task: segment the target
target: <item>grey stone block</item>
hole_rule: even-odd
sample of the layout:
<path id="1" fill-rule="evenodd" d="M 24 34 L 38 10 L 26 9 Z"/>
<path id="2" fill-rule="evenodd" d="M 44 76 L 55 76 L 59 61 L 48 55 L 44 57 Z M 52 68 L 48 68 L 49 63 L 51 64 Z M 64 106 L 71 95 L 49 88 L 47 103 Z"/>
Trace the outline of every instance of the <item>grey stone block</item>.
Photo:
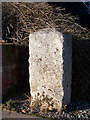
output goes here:
<path id="1" fill-rule="evenodd" d="M 71 71 L 72 63 L 72 43 L 71 36 L 64 34 L 63 34 L 59 31 L 53 28 L 48 28 L 46 29 L 40 30 L 34 33 L 30 34 L 29 39 L 29 52 L 30 56 L 29 61 L 30 65 L 29 68 L 30 80 L 29 78 L 31 97 L 32 95 L 31 101 L 31 105 L 32 107 L 36 105 L 34 104 L 39 104 L 40 108 L 43 109 L 57 109 L 59 112 L 61 109 L 63 104 L 67 106 L 70 102 L 71 96 L 71 81 L 72 75 Z"/>

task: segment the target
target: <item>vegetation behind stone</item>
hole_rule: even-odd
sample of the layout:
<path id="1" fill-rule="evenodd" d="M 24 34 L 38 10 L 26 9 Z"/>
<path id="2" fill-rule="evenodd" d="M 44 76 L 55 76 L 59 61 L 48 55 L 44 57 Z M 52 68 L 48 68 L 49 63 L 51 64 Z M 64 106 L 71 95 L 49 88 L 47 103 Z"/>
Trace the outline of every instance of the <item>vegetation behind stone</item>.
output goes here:
<path id="1" fill-rule="evenodd" d="M 3 37 L 5 36 L 7 41 L 7 39 L 9 39 L 8 41 L 12 40 L 12 41 L 17 43 L 20 44 L 28 45 L 28 38 L 29 34 L 38 30 L 39 29 L 47 28 L 51 28 L 53 27 L 60 30 L 64 33 L 68 33 L 75 36 L 79 37 L 83 39 L 88 39 L 90 37 L 90 33 L 87 29 L 82 27 L 78 24 L 79 22 L 79 20 L 77 16 L 74 16 L 70 13 L 66 13 L 66 9 L 61 7 L 59 7 L 52 5 L 52 6 L 47 3 L 34 3 L 24 2 L 26 3 L 20 2 L 7 2 L 2 4 L 3 14 L 2 13 L 3 17 Z"/>

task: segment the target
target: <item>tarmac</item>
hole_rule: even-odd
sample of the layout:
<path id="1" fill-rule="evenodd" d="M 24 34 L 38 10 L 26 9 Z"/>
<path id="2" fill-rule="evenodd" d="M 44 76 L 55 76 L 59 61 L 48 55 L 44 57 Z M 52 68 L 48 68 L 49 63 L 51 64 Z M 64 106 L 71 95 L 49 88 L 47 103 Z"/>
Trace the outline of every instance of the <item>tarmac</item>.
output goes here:
<path id="1" fill-rule="evenodd" d="M 28 115 L 20 113 L 7 111 L 2 110 L 2 119 L 0 120 L 11 120 L 9 119 L 13 120 L 11 119 L 20 120 L 18 119 L 23 120 L 25 119 L 26 120 L 53 120 L 51 119 L 43 118 L 30 115 Z"/>

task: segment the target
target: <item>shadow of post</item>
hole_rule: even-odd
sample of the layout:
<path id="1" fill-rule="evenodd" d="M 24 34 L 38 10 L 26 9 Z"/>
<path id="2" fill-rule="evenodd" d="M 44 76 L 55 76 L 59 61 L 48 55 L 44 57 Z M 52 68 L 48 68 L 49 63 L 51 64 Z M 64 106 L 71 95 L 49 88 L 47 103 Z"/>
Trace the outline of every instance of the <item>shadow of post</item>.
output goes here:
<path id="1" fill-rule="evenodd" d="M 63 105 L 67 105 L 70 104 L 71 98 L 71 88 L 72 74 L 72 37 L 71 36 L 67 34 L 63 34 L 63 40 L 64 38 L 63 47 L 63 56 L 62 54 L 63 58 L 63 72 L 64 70 L 63 77 L 62 84 L 64 92 L 64 94 L 62 102 Z"/>
<path id="2" fill-rule="evenodd" d="M 75 37 L 73 37 L 72 46 L 72 101 L 77 100 L 75 99 L 80 99 L 89 100 L 90 98 L 90 88 L 89 90 L 90 84 L 90 40 L 81 40 Z"/>

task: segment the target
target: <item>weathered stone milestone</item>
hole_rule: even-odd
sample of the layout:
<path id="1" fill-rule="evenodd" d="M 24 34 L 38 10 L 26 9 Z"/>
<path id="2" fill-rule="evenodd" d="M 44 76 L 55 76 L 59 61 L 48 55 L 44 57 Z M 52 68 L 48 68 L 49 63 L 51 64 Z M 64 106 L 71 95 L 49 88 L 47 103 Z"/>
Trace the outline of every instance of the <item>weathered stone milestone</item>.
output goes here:
<path id="1" fill-rule="evenodd" d="M 35 104 L 37 104 L 39 105 L 41 109 L 51 109 L 49 110 L 55 109 L 59 111 L 61 110 L 63 104 L 67 106 L 70 102 L 71 94 L 71 76 L 72 58 L 72 43 L 71 36 L 64 34 L 63 34 L 59 31 L 53 28 L 49 28 L 41 30 L 40 30 L 29 35 L 29 56 L 30 54 L 29 63 L 30 63 L 29 68 L 30 80 L 29 78 L 30 88 L 30 92 L 32 97 L 31 100 L 31 106 L 35 106 Z"/>

